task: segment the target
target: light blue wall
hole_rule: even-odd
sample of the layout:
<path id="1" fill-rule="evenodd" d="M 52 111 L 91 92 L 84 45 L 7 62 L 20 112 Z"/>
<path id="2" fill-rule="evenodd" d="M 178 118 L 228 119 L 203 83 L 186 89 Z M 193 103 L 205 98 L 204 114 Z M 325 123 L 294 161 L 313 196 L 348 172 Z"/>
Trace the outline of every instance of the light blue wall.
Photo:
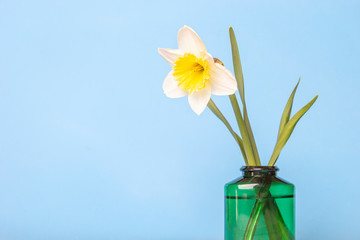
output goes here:
<path id="1" fill-rule="evenodd" d="M 206 1 L 117 1 L 113 0 L 83 1 L 33 1 L 1 0 L 0 5 L 0 240 L 85 239 L 161 240 L 219 240 L 223 238 L 223 185 L 240 175 L 239 169 L 243 164 L 240 151 L 221 123 L 207 110 L 199 117 L 191 111 L 186 99 L 167 99 L 161 89 L 163 80 L 170 68 L 157 52 L 158 47 L 177 48 L 176 38 L 177 30 L 185 24 L 194 28 L 202 38 L 210 53 L 220 59 L 231 69 L 231 54 L 227 27 L 232 25 L 237 35 L 244 71 L 248 109 L 263 162 L 269 158 L 273 147 L 282 110 L 300 74 L 302 78 L 295 100 L 294 110 L 298 109 L 318 93 L 319 99 L 298 125 L 278 161 L 281 176 L 297 186 L 297 239 L 360 240 L 359 217 L 359 173 L 360 67 L 360 5 L 358 1 Z M 227 97 L 213 98 L 229 119 L 234 120 Z"/>

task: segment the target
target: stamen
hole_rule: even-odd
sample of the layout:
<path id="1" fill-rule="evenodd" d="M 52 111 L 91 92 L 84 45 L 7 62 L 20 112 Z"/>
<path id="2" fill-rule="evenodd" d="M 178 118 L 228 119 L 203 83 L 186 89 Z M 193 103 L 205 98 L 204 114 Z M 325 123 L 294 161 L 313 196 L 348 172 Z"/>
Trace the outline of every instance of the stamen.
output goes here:
<path id="1" fill-rule="evenodd" d="M 209 71 L 208 64 L 207 60 L 201 58 L 197 58 L 194 54 L 186 53 L 183 57 L 179 57 L 175 63 L 173 69 L 174 72 L 173 75 L 178 83 L 178 86 L 190 94 L 191 94 L 205 88 L 206 84 L 209 80 L 210 74 L 209 76 Z"/>

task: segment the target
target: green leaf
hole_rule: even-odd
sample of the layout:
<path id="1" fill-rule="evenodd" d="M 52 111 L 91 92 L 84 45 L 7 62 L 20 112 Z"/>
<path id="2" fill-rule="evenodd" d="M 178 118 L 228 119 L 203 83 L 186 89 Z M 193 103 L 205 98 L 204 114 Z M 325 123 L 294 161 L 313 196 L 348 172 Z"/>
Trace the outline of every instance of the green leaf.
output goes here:
<path id="1" fill-rule="evenodd" d="M 274 150 L 269 162 L 268 166 L 274 166 L 281 151 L 290 137 L 297 123 L 300 119 L 309 109 L 317 99 L 318 95 L 316 95 L 313 99 L 295 114 L 287 123 L 281 133 L 280 137 L 277 142 L 275 146 Z"/>
<path id="2" fill-rule="evenodd" d="M 242 102 L 245 102 L 244 88 L 244 84 L 242 68 L 240 58 L 238 47 L 235 35 L 233 30 L 231 26 L 229 29 L 229 32 L 230 38 L 232 53 L 233 63 L 235 76 L 237 81 L 238 88 Z"/>
<path id="3" fill-rule="evenodd" d="M 238 134 L 234 132 L 232 134 L 235 138 L 239 146 L 242 153 L 242 155 L 246 165 L 248 166 L 249 164 L 247 159 L 244 145 L 242 140 Z"/>
<path id="4" fill-rule="evenodd" d="M 248 134 L 245 124 L 244 120 L 243 120 L 241 112 L 236 98 L 235 94 L 231 95 L 229 95 L 229 96 L 238 125 L 244 144 L 246 156 L 247 156 L 248 162 L 250 166 L 256 166 L 257 164 L 255 161 L 254 155 L 253 152 Z"/>
<path id="5" fill-rule="evenodd" d="M 289 121 L 293 104 L 294 97 L 298 86 L 301 79 L 301 77 L 300 77 L 288 100 L 284 109 L 281 119 L 278 134 L 278 138 L 276 139 L 279 139 L 280 135 L 286 124 Z"/>
<path id="6" fill-rule="evenodd" d="M 245 125 L 249 138 L 249 140 L 256 164 L 257 165 L 261 165 L 261 164 L 256 144 L 255 140 L 250 123 L 249 119 L 248 118 L 247 110 L 245 101 L 244 82 L 242 68 L 238 47 L 235 35 L 233 30 L 230 26 L 229 31 L 230 39 L 232 52 L 233 64 L 234 69 L 235 77 L 237 81 L 237 84 L 240 95 L 241 101 L 243 106 L 244 118 Z"/>
<path id="7" fill-rule="evenodd" d="M 249 165 L 248 162 L 246 155 L 245 148 L 242 140 L 238 135 L 236 132 L 234 132 L 231 126 L 227 120 L 215 104 L 211 98 L 210 100 L 207 106 L 208 106 L 211 111 L 222 121 L 234 138 L 239 146 L 241 151 L 246 165 Z"/>
<path id="8" fill-rule="evenodd" d="M 260 166 L 261 166 L 261 164 L 257 148 L 255 140 L 251 127 L 250 122 L 248 118 L 247 109 L 245 105 L 243 103 L 244 115 L 245 126 L 249 136 L 250 142 L 254 156 L 256 164 Z"/>

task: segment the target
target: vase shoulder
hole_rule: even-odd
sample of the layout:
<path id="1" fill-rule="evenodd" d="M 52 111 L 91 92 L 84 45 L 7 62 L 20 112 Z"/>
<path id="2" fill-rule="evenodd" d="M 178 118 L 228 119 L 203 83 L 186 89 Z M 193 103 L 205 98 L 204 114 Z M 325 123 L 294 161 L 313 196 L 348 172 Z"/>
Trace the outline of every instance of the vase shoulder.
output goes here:
<path id="1" fill-rule="evenodd" d="M 235 197 L 256 197 L 258 189 L 265 187 L 263 186 L 268 186 L 271 194 L 275 197 L 281 197 L 290 195 L 294 195 L 295 188 L 294 184 L 291 183 L 281 178 L 276 177 L 272 176 L 265 179 L 261 177 L 240 177 L 233 180 L 225 184 L 225 195 Z"/>

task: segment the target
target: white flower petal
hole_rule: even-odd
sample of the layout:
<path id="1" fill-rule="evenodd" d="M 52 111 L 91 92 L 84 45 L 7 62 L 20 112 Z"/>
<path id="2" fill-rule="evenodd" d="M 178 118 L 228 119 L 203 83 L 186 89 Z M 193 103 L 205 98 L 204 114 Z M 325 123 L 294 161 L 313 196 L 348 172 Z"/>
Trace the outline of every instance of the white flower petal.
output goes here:
<path id="1" fill-rule="evenodd" d="M 178 57 L 180 57 L 184 55 L 184 52 L 182 50 L 178 49 L 172 49 L 158 48 L 158 51 L 161 56 L 172 66 L 174 65 L 174 63 Z"/>
<path id="2" fill-rule="evenodd" d="M 220 64 L 216 63 L 210 70 L 210 82 L 212 94 L 217 95 L 230 95 L 235 93 L 237 89 L 237 83 L 235 78 L 231 72 L 226 68 Z"/>
<path id="3" fill-rule="evenodd" d="M 213 64 L 215 64 L 213 56 L 209 53 L 208 52 L 201 54 L 203 56 L 200 56 L 208 61 L 208 63 Z"/>
<path id="4" fill-rule="evenodd" d="M 202 52 L 207 52 L 207 50 L 204 44 L 196 32 L 191 28 L 187 26 L 184 26 L 179 30 L 178 35 L 178 39 L 177 37 L 178 43 L 179 49 L 180 49 L 187 53 L 192 53 L 196 55 L 198 55 Z"/>
<path id="5" fill-rule="evenodd" d="M 188 96 L 188 101 L 192 109 L 195 113 L 199 115 L 203 112 L 207 105 L 210 99 L 211 95 L 211 86 L 208 84 L 205 88 Z"/>
<path id="6" fill-rule="evenodd" d="M 177 81 L 174 79 L 173 72 L 174 71 L 170 71 L 168 75 L 166 77 L 163 83 L 163 90 L 166 96 L 172 98 L 177 98 L 182 97 L 186 95 L 186 94 L 187 93 L 177 86 Z"/>

